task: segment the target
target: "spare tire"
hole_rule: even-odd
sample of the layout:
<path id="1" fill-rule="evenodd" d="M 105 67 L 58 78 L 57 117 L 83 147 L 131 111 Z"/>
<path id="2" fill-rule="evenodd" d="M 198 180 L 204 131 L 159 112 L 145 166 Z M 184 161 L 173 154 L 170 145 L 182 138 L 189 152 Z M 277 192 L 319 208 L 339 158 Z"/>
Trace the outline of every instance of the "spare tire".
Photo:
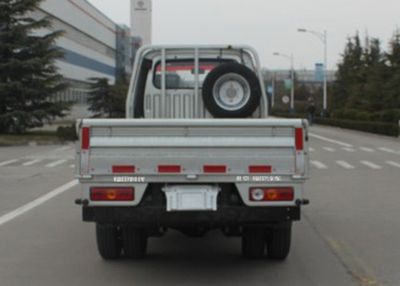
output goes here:
<path id="1" fill-rule="evenodd" d="M 238 63 L 232 63 L 221 64 L 209 73 L 203 84 L 202 93 L 204 104 L 209 112 L 216 118 L 244 118 L 249 117 L 253 114 L 260 104 L 261 94 L 261 88 L 258 77 L 252 70 L 245 66 Z"/>

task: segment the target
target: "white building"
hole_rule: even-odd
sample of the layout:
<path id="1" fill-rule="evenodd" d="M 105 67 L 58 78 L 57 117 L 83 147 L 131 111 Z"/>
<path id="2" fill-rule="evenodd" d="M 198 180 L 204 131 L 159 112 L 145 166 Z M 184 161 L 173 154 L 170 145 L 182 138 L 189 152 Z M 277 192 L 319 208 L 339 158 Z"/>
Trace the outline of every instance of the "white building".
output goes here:
<path id="1" fill-rule="evenodd" d="M 56 64 L 59 68 L 59 72 L 63 75 L 70 87 L 66 91 L 55 96 L 54 100 L 70 100 L 85 103 L 88 94 L 90 78 L 105 78 L 109 79 L 110 84 L 114 84 L 118 69 L 129 71 L 131 62 L 124 56 L 118 53 L 128 53 L 126 45 L 122 41 L 130 41 L 130 31 L 126 32 L 126 28 L 119 26 L 86 0 L 46 0 L 41 3 L 40 8 L 32 13 L 32 16 L 38 20 L 48 15 L 52 22 L 52 26 L 51 31 L 64 30 L 63 36 L 58 39 L 56 44 L 64 53 L 64 58 L 57 61 Z M 46 33 L 51 32 L 46 30 L 39 33 Z M 123 63 L 119 62 L 122 58 Z"/>
<path id="2" fill-rule="evenodd" d="M 141 38 L 141 45 L 147 45 L 152 43 L 152 0 L 131 0 L 131 33 L 134 38 Z"/>

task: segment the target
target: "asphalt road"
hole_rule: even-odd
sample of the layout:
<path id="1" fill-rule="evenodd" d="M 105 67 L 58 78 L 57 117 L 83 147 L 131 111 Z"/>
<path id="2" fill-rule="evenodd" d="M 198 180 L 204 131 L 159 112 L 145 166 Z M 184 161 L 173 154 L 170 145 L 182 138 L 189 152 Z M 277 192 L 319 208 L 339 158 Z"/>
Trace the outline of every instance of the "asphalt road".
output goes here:
<path id="1" fill-rule="evenodd" d="M 265 261 L 250 261 L 240 258 L 240 239 L 225 238 L 216 231 L 201 239 L 191 239 L 171 231 L 163 239 L 150 239 L 148 259 L 138 262 L 122 259 L 115 262 L 105 262 L 98 256 L 95 243 L 94 225 L 81 223 L 80 210 L 72 201 L 79 196 L 79 187 L 73 181 L 73 146 L 17 147 L 0 148 L 0 286 L 19 285 L 96 285 L 281 285 L 399 285 L 400 277 L 400 220 L 400 188 L 397 182 L 400 174 L 400 140 L 331 128 L 313 127 L 311 135 L 312 178 L 307 184 L 307 195 L 313 203 L 305 209 L 303 220 L 295 224 L 292 251 L 287 261 L 280 263 Z"/>

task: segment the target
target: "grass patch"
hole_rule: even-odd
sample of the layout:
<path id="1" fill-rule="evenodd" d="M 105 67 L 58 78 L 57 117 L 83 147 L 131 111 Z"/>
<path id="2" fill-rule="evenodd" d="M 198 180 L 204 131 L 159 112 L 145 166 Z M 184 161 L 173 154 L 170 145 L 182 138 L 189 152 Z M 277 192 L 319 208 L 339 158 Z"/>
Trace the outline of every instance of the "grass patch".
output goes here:
<path id="1" fill-rule="evenodd" d="M 26 145 L 32 142 L 34 142 L 39 145 L 54 144 L 60 143 L 61 141 L 57 135 L 56 131 L 37 131 L 33 132 L 28 132 L 21 134 L 0 134 L 0 146 L 9 146 L 22 145 Z"/>

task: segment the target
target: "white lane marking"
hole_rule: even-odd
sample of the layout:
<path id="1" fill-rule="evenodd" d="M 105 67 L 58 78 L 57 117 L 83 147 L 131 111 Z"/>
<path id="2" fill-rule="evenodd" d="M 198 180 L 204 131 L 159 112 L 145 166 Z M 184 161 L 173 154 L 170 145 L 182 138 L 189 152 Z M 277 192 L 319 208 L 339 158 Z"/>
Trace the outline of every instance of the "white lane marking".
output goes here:
<path id="1" fill-rule="evenodd" d="M 399 163 L 392 161 L 386 161 L 386 163 L 390 165 L 395 167 L 400 168 L 400 163 Z"/>
<path id="2" fill-rule="evenodd" d="M 330 147 L 323 147 L 323 149 L 329 152 L 336 152 L 336 150 Z"/>
<path id="3" fill-rule="evenodd" d="M 35 164 L 39 163 L 44 160 L 41 159 L 39 159 L 35 160 L 29 161 L 21 165 L 26 166 L 31 166 Z"/>
<path id="4" fill-rule="evenodd" d="M 56 149 L 54 149 L 49 152 L 53 152 L 52 153 L 54 152 L 65 151 L 73 148 L 70 146 L 64 146 Z"/>
<path id="5" fill-rule="evenodd" d="M 78 184 L 78 180 L 73 180 L 66 184 L 57 188 L 50 192 L 24 205 L 19 208 L 12 211 L 0 217 L 0 226 L 18 217 L 39 206 L 53 198 L 74 187 Z"/>
<path id="6" fill-rule="evenodd" d="M 328 142 L 332 143 L 337 144 L 344 147 L 351 148 L 354 146 L 350 144 L 340 141 L 333 139 L 321 136 L 313 133 L 309 133 L 309 136 L 314 138 L 322 140 Z"/>
<path id="7" fill-rule="evenodd" d="M 14 163 L 20 160 L 18 159 L 13 159 L 11 160 L 5 161 L 0 163 L 0 167 L 9 165 Z"/>
<path id="8" fill-rule="evenodd" d="M 72 168 L 75 168 L 75 164 L 72 164 L 68 167 Z"/>
<path id="9" fill-rule="evenodd" d="M 400 154 L 400 153 L 399 153 L 392 149 L 384 147 L 379 147 L 381 148 L 377 148 L 380 150 L 388 153 L 396 154 Z"/>
<path id="10" fill-rule="evenodd" d="M 327 169 L 328 167 L 326 165 L 319 161 L 311 161 L 311 164 L 315 167 L 319 169 Z"/>
<path id="11" fill-rule="evenodd" d="M 65 163 L 66 162 L 68 161 L 66 160 L 60 160 L 53 162 L 46 165 L 45 167 L 50 168 L 58 166 Z"/>
<path id="12" fill-rule="evenodd" d="M 309 147 L 309 151 L 311 152 L 315 152 L 315 149 L 311 147 Z"/>
<path id="13" fill-rule="evenodd" d="M 360 147 L 361 150 L 367 152 L 371 153 L 375 152 L 375 150 L 371 148 L 365 147 Z"/>
<path id="14" fill-rule="evenodd" d="M 362 164 L 372 169 L 379 170 L 377 169 L 382 169 L 382 167 L 374 163 L 367 161 L 361 161 Z"/>
<path id="15" fill-rule="evenodd" d="M 355 152 L 355 150 L 356 149 L 352 148 L 343 147 L 342 149 L 349 152 Z"/>
<path id="16" fill-rule="evenodd" d="M 356 168 L 354 166 L 350 164 L 345 161 L 336 161 L 337 164 L 342 167 L 346 169 L 352 169 Z"/>

